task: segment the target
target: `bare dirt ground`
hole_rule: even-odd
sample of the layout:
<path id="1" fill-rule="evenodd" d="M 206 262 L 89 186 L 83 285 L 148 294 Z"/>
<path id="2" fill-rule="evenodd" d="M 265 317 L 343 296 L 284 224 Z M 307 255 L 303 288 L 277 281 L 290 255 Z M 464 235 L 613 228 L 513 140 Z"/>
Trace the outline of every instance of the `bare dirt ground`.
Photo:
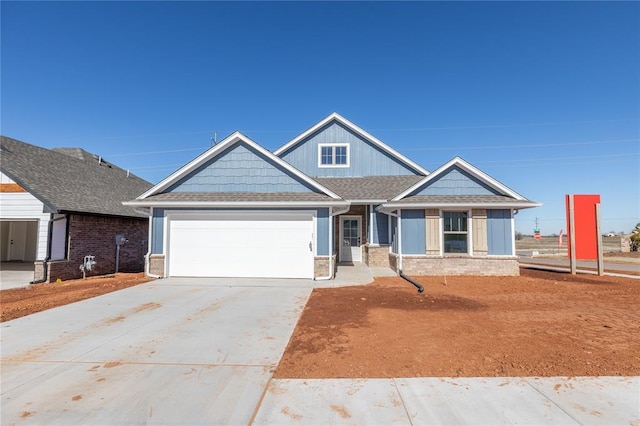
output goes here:
<path id="1" fill-rule="evenodd" d="M 131 274 L 127 273 L 120 273 L 116 275 L 102 276 L 76 280 L 70 280 L 59 283 L 43 284 L 36 284 L 23 288 L 9 289 L 0 291 L 0 322 L 22 317 L 34 313 L 126 288 L 153 280 L 142 273 Z"/>
<path id="2" fill-rule="evenodd" d="M 640 375 L 640 281 L 636 279 L 555 273 L 522 269 L 520 277 L 446 277 L 414 277 L 426 287 L 424 294 L 418 294 L 412 285 L 399 278 L 378 278 L 370 285 L 318 290 L 313 291 L 275 374 L 276 378 L 347 378 L 436 377 Z"/>

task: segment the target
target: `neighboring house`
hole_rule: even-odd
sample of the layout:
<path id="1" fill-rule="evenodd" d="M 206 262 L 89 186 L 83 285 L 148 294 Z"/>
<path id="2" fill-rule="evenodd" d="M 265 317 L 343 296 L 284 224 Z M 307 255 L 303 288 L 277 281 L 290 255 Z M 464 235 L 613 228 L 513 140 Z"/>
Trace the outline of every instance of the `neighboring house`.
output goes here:
<path id="1" fill-rule="evenodd" d="M 119 257 L 119 272 L 142 272 L 148 240 L 148 217 L 131 207 L 123 206 L 122 202 L 133 198 L 150 188 L 151 184 L 79 148 L 46 149 L 3 136 L 0 140 L 0 261 L 35 262 L 34 281 L 48 282 L 82 277 L 80 266 L 87 255 L 95 256 L 96 265 L 89 275 L 111 273 L 115 272 L 116 252 L 116 235 L 123 235 L 128 241 L 121 247 Z"/>
<path id="2" fill-rule="evenodd" d="M 514 275 L 519 273 L 514 241 L 514 216 L 517 210 L 538 206 L 461 159 L 455 158 L 431 173 L 335 112 L 272 153 L 239 132 L 234 133 L 126 205 L 149 209 L 151 221 L 149 271 L 158 276 L 333 278 L 337 263 L 364 262 L 371 266 L 385 266 L 411 274 L 475 274 Z"/>

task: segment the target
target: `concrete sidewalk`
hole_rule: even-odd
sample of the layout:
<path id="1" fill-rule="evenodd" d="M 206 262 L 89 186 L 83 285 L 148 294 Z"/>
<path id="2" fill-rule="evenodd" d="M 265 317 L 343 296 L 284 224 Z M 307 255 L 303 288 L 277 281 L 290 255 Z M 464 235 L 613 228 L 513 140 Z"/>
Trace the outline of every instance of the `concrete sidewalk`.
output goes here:
<path id="1" fill-rule="evenodd" d="M 640 425 L 640 377 L 582 377 L 576 378 L 552 377 L 548 378 L 415 378 L 393 379 L 290 379 L 272 380 L 253 423 L 259 425 L 312 424 L 316 425 L 343 424 L 375 425 L 390 424 L 415 425 L 486 425 L 509 424 L 552 425 Z"/>

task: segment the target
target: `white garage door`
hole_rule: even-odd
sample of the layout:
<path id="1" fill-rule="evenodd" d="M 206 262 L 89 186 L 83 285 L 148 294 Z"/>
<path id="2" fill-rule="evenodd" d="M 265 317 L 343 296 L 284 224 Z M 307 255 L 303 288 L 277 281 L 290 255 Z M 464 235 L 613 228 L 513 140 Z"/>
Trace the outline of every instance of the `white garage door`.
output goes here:
<path id="1" fill-rule="evenodd" d="M 169 275 L 191 277 L 238 277 L 313 278 L 314 266 L 314 258 L 312 249 L 313 233 L 313 217 L 311 213 L 261 212 L 227 212 L 223 213 L 213 213 L 201 216 L 170 216 L 169 225 Z"/>

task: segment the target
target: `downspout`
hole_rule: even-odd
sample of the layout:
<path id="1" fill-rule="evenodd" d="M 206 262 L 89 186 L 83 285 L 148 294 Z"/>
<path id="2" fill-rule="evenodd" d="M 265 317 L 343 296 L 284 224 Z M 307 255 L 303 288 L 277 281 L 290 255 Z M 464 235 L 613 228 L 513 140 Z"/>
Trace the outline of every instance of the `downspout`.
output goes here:
<path id="1" fill-rule="evenodd" d="M 43 278 L 39 280 L 34 280 L 28 284 L 38 284 L 47 282 L 48 278 L 48 263 L 50 259 L 51 254 L 52 232 L 54 218 L 53 220 L 53 214 L 50 214 L 50 219 L 48 223 L 48 228 L 47 249 L 47 253 L 43 262 Z"/>
<path id="2" fill-rule="evenodd" d="M 144 271 L 146 276 L 157 279 L 162 278 L 161 276 L 155 274 L 151 274 L 149 270 L 150 266 L 151 245 L 152 229 L 152 209 L 149 209 L 149 211 L 146 211 L 135 208 L 134 210 L 139 213 L 143 214 L 148 215 L 149 219 L 148 234 L 148 238 L 147 243 L 148 249 L 146 254 L 144 255 L 145 265 L 144 267 L 145 271 Z"/>
<path id="3" fill-rule="evenodd" d="M 384 211 L 382 212 L 390 216 L 398 218 L 397 223 L 398 230 L 397 232 L 397 236 L 398 242 L 397 240 L 398 254 L 398 263 L 397 268 L 399 273 L 401 274 L 402 268 L 402 259 L 401 236 L 401 216 L 398 214 L 391 211 L 387 212 Z"/>
<path id="4" fill-rule="evenodd" d="M 322 277 L 318 277 L 314 278 L 316 281 L 333 279 L 334 276 L 333 271 L 333 250 L 335 246 L 333 239 L 334 235 L 333 227 L 334 217 L 348 212 L 352 206 L 348 205 L 343 209 L 332 213 L 330 207 L 329 222 L 329 269 L 329 275 Z"/>
<path id="5" fill-rule="evenodd" d="M 400 270 L 399 273 L 400 277 L 404 279 L 412 284 L 418 289 L 418 293 L 423 293 L 424 289 L 424 288 L 421 284 L 416 281 L 412 279 L 406 275 Z"/>

